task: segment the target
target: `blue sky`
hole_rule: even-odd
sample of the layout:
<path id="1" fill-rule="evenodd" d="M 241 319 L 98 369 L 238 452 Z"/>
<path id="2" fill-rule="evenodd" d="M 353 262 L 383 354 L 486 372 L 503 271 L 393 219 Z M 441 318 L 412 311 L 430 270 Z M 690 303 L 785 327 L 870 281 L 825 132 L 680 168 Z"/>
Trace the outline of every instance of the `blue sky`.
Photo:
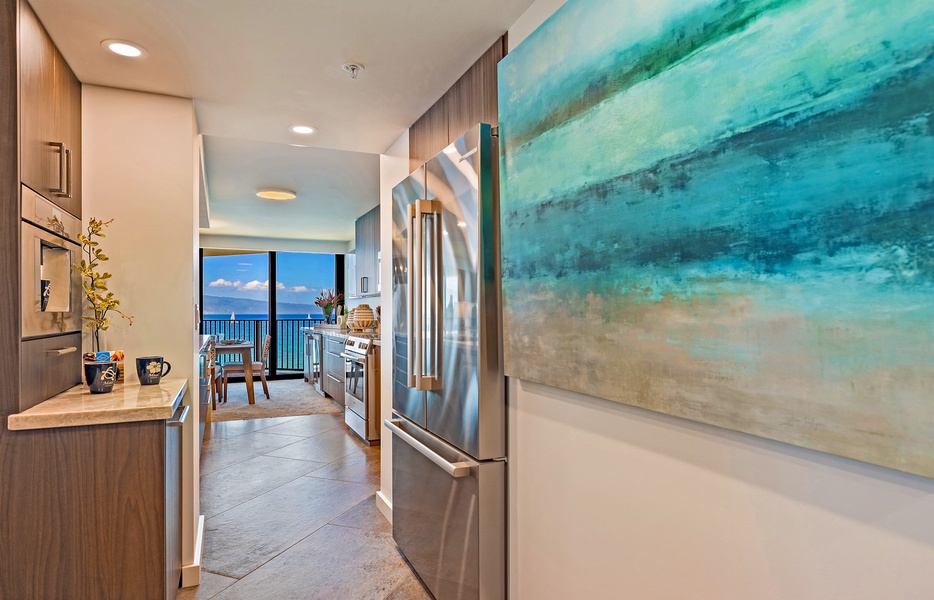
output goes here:
<path id="1" fill-rule="evenodd" d="M 268 258 L 266 253 L 223 256 L 206 256 L 204 260 L 204 295 L 263 300 L 267 298 L 269 285 Z M 312 306 L 315 298 L 321 289 L 334 287 L 334 256 L 329 254 L 291 253 L 279 252 L 277 256 L 277 297 L 279 302 L 296 303 Z"/>

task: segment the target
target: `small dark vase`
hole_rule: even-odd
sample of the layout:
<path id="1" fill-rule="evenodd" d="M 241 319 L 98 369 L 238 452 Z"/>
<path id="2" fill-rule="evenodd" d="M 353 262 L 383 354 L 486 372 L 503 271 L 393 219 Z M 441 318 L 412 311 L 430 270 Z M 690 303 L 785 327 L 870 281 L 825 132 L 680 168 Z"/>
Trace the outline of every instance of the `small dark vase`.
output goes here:
<path id="1" fill-rule="evenodd" d="M 114 360 L 107 362 L 88 362 L 84 364 L 85 377 L 91 393 L 107 393 L 112 391 L 118 375 L 117 364 Z"/>

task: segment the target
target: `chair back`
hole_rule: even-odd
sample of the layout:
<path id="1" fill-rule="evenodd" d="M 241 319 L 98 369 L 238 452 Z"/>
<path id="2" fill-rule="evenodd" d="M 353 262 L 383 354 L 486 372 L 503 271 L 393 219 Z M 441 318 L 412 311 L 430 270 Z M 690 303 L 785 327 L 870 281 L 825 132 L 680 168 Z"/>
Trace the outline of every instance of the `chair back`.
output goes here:
<path id="1" fill-rule="evenodd" d="M 271 343 L 271 335 L 267 334 L 264 339 L 263 344 L 261 357 L 261 361 L 265 367 L 270 351 Z"/>
<path id="2" fill-rule="evenodd" d="M 208 368 L 211 369 L 215 368 L 216 364 L 216 342 L 212 339 L 208 341 L 207 350 Z"/>

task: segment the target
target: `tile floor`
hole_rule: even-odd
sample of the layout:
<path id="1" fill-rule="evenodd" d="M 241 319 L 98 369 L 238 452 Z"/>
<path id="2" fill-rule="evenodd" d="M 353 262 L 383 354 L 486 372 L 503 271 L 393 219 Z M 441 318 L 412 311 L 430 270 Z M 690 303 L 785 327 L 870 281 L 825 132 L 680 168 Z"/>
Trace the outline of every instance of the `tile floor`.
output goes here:
<path id="1" fill-rule="evenodd" d="M 179 600 L 285 599 L 358 600 L 366 599 L 431 600 L 399 553 L 391 537 L 391 526 L 376 507 L 374 495 L 379 487 L 379 446 L 367 447 L 345 427 L 342 415 L 323 414 L 319 415 L 211 423 L 210 438 L 202 448 L 201 507 L 206 519 L 201 586 L 179 590 Z"/>

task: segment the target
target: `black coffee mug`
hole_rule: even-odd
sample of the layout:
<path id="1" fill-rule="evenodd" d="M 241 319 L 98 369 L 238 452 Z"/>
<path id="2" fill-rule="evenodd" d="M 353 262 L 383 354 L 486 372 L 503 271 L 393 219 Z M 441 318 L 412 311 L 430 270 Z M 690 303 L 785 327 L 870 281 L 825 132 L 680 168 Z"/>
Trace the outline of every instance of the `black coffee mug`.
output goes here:
<path id="1" fill-rule="evenodd" d="M 117 363 L 113 361 L 108 362 L 88 362 L 84 363 L 85 378 L 91 393 L 106 393 L 111 392 L 118 376 Z"/>
<path id="2" fill-rule="evenodd" d="M 160 380 L 170 372 L 171 368 L 171 364 L 164 360 L 162 356 L 151 356 L 147 357 L 140 357 L 136 358 L 136 367 L 139 380 L 141 385 L 154 385 L 159 384 Z"/>

